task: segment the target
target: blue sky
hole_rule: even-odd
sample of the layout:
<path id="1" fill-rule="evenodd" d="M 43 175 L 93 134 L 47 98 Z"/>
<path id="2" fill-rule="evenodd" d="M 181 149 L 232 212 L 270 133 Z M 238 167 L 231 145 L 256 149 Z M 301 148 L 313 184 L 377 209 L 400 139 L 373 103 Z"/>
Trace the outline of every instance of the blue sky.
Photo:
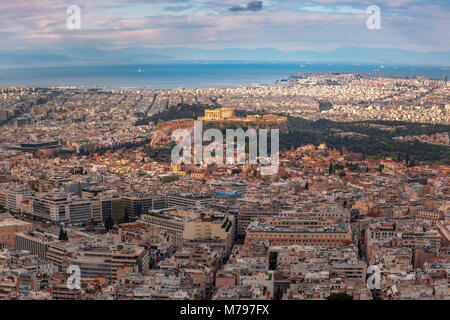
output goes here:
<path id="1" fill-rule="evenodd" d="M 249 1 L 243 0 L 38 0 L 0 0 L 0 50 L 23 50 L 80 47 L 95 47 L 105 49 L 113 49 L 129 47 L 186 47 L 215 49 L 230 48 L 256 48 L 271 47 L 283 50 L 303 50 L 326 51 L 345 46 L 359 46 L 375 48 L 396 48 L 418 51 L 441 51 L 450 49 L 450 1 L 418 0 L 361 0 L 322 0 L 314 1 L 280 0 Z M 66 25 L 67 9 L 71 4 L 81 7 L 81 30 L 68 30 Z M 370 5 L 378 5 L 381 9 L 381 30 L 369 30 L 365 24 L 369 16 L 365 9 Z"/>

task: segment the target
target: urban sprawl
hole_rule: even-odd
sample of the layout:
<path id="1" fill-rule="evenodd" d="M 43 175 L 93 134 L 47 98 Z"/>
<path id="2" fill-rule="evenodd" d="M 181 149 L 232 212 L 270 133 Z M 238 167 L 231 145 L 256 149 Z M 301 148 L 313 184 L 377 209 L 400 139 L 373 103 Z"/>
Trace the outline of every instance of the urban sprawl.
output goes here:
<path id="1" fill-rule="evenodd" d="M 322 142 L 280 149 L 278 173 L 274 175 L 262 175 L 257 164 L 175 164 L 160 157 L 162 148 L 174 146 L 169 136 L 174 129 L 191 126 L 194 118 L 183 118 L 149 121 L 178 106 L 205 106 L 204 112 L 195 119 L 204 121 L 204 126 L 226 128 L 233 126 L 281 128 L 284 133 L 291 118 L 302 118 L 310 121 L 329 120 L 337 122 L 373 121 L 372 126 L 382 130 L 392 130 L 385 123 L 416 123 L 439 126 L 440 132 L 416 135 L 402 135 L 392 138 L 397 143 L 431 145 L 448 153 L 449 137 L 444 127 L 450 125 L 450 109 L 447 79 L 433 80 L 417 77 L 395 77 L 350 73 L 318 73 L 292 76 L 272 86 L 252 85 L 234 88 L 153 90 L 141 88 L 0 88 L 0 299 L 13 300 L 146 300 L 245 299 L 276 300 L 327 299 L 382 300 L 405 299 L 449 300 L 450 240 L 449 160 L 441 162 L 410 161 L 409 157 L 372 157 Z M 380 273 L 380 283 L 368 285 L 374 265 Z M 356 134 L 340 132 L 354 140 Z"/>

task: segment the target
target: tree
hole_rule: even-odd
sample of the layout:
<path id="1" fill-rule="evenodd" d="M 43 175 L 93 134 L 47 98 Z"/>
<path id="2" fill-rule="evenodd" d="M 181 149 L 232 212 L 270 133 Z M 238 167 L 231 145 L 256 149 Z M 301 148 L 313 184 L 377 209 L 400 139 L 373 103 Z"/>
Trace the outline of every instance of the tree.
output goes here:
<path id="1" fill-rule="evenodd" d="M 408 163 L 407 162 L 407 167 L 414 167 L 415 165 L 414 159 L 410 159 Z"/>
<path id="2" fill-rule="evenodd" d="M 176 174 L 168 176 L 162 178 L 162 180 L 164 183 L 168 183 L 176 181 L 180 179 L 181 178 L 177 175 Z"/>
<path id="3" fill-rule="evenodd" d="M 334 293 L 327 297 L 327 300 L 335 300 L 339 301 L 346 300 L 353 300 L 353 298 L 352 296 L 345 293 Z"/>
<path id="4" fill-rule="evenodd" d="M 65 232 L 61 226 L 60 229 L 58 240 L 59 239 L 61 241 L 67 241 L 68 239 L 68 235 L 66 231 Z"/>
<path id="5" fill-rule="evenodd" d="M 334 171 L 333 165 L 331 161 L 330 163 L 329 170 L 329 174 L 331 175 Z"/>
<path id="6" fill-rule="evenodd" d="M 111 216 L 109 216 L 105 221 L 105 229 L 108 233 L 114 226 L 114 222 Z"/>

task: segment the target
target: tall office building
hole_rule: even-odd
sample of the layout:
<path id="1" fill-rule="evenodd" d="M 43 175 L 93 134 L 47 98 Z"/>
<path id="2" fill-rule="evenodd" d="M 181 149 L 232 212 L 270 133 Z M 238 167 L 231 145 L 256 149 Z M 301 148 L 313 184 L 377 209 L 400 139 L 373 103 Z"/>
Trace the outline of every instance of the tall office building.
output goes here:
<path id="1" fill-rule="evenodd" d="M 110 217 L 112 218 L 115 224 L 118 224 L 123 222 L 125 218 L 125 211 L 124 200 L 120 198 L 114 198 L 110 199 L 103 199 L 99 200 L 101 203 L 101 213 L 102 221 L 104 222 Z"/>
<path id="2" fill-rule="evenodd" d="M 65 194 L 59 193 L 52 193 L 41 196 L 36 196 L 31 199 L 30 210 L 30 214 L 31 214 L 37 217 L 57 222 L 65 221 L 69 221 L 69 216 L 66 210 L 69 200 Z"/>
<path id="3" fill-rule="evenodd" d="M 73 200 L 75 201 L 70 201 L 66 206 L 66 211 L 68 214 L 70 223 L 77 224 L 87 223 L 91 221 L 92 220 L 91 211 L 91 201 L 87 200 Z"/>

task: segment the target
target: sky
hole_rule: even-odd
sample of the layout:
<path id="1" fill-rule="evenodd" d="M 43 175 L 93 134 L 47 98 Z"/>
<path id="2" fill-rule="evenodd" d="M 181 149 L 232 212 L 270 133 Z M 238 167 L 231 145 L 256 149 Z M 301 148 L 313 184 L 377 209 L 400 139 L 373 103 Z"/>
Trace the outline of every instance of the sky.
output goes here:
<path id="1" fill-rule="evenodd" d="M 357 46 L 373 48 L 396 48 L 421 52 L 450 50 L 450 0 L 424 0 L 323 0 L 311 1 L 289 0 L 267 0 L 259 1 L 237 0 L 41 0 L 0 0 L 0 50 L 31 50 L 80 47 L 94 47 L 102 49 L 117 49 L 131 47 L 185 47 L 209 49 L 238 48 L 252 49 L 269 47 L 287 51 L 300 50 L 328 51 L 345 46 Z M 365 10 L 371 5 L 379 5 L 381 28 L 371 30 L 366 26 L 369 15 Z M 73 5 L 80 7 L 81 29 L 69 30 L 66 20 L 72 15 L 67 13 L 67 8 Z"/>

